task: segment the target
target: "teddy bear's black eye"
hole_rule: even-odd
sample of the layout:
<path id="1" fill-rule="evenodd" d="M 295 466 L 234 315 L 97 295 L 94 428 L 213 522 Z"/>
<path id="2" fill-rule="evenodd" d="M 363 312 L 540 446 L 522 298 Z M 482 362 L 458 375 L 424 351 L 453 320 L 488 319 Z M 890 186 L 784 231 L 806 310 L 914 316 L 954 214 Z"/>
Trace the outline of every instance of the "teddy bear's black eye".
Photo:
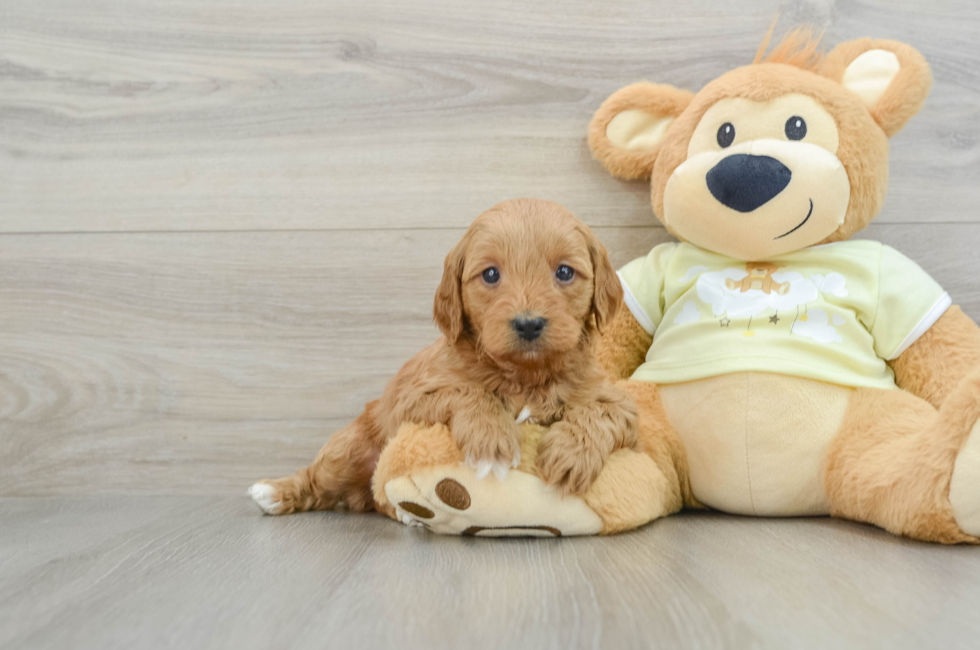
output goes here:
<path id="1" fill-rule="evenodd" d="M 796 141 L 801 140 L 806 136 L 807 130 L 807 125 L 803 118 L 798 116 L 793 116 L 788 119 L 785 125 L 785 133 L 788 139 Z"/>
<path id="2" fill-rule="evenodd" d="M 733 142 L 735 138 L 735 127 L 730 123 L 725 122 L 719 129 L 717 133 L 717 143 L 723 148 L 729 147 Z"/>
<path id="3" fill-rule="evenodd" d="M 574 270 L 570 267 L 566 265 L 560 265 L 556 271 L 555 275 L 558 280 L 565 283 L 569 282 L 573 279 L 575 274 Z"/>
<path id="4" fill-rule="evenodd" d="M 488 284 L 496 284 L 500 279 L 500 274 L 499 270 L 495 267 L 490 267 L 482 272 L 482 277 L 484 281 Z"/>

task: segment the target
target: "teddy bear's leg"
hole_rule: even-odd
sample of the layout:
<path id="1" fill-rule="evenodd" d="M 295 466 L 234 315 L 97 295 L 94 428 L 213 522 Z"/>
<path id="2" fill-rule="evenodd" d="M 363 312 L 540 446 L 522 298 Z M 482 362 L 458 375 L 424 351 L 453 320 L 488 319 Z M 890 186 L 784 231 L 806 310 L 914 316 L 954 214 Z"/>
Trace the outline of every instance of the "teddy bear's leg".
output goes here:
<path id="1" fill-rule="evenodd" d="M 615 458 L 611 457 L 596 483 L 585 496 L 586 501 L 604 520 L 603 535 L 631 528 L 655 518 L 676 512 L 686 505 L 700 507 L 691 492 L 687 460 L 683 443 L 669 421 L 661 399 L 659 387 L 651 382 L 625 380 L 616 383 L 633 397 L 637 405 L 639 417 L 638 426 L 639 450 L 645 453 L 645 458 L 635 458 L 631 454 L 621 453 Z"/>
<path id="2" fill-rule="evenodd" d="M 648 454 L 627 449 L 620 449 L 610 455 L 597 479 L 582 497 L 587 505 L 598 515 L 602 522 L 601 535 L 609 535 L 632 529 L 679 510 L 681 506 L 678 486 L 666 475 Z"/>
<path id="3" fill-rule="evenodd" d="M 406 422 L 382 453 L 373 479 L 376 509 L 408 525 L 418 525 L 441 534 L 485 536 L 557 536 L 595 534 L 602 531 L 603 521 L 580 497 L 562 498 L 557 490 L 548 486 L 537 476 L 534 461 L 538 444 L 545 429 L 537 425 L 524 424 L 520 466 L 501 480 L 495 476 L 477 477 L 475 470 L 466 463 L 450 430 L 444 425 L 425 426 Z"/>
<path id="4" fill-rule="evenodd" d="M 963 380 L 938 410 L 922 399 L 902 390 L 858 389 L 852 396 L 840 430 L 828 450 L 825 483 L 834 515 L 875 524 L 894 533 L 924 540 L 944 543 L 979 542 L 975 525 L 980 503 L 980 378 L 975 376 Z"/>
<path id="5" fill-rule="evenodd" d="M 540 480 L 536 463 L 537 447 L 546 428 L 524 424 L 520 466 L 502 482 L 493 477 L 476 479 L 472 468 L 463 465 L 463 456 L 445 425 L 428 426 L 406 423 L 381 454 L 373 480 L 376 509 L 407 524 L 423 525 L 433 531 L 446 534 L 515 535 L 552 535 L 611 534 L 635 528 L 683 507 L 683 491 L 678 477 L 687 473 L 679 470 L 671 445 L 680 448 L 660 405 L 659 394 L 654 385 L 638 383 L 635 389 L 640 397 L 640 427 L 646 414 L 643 450 L 623 449 L 612 452 L 592 487 L 581 497 L 563 497 Z"/>
<path id="6" fill-rule="evenodd" d="M 405 509 L 401 503 L 390 503 L 385 489 L 389 482 L 402 477 L 408 477 L 414 472 L 443 465 L 456 466 L 464 463 L 464 456 L 446 426 L 441 424 L 427 427 L 417 423 L 405 423 L 399 429 L 396 435 L 387 445 L 379 458 L 372 480 L 373 499 L 376 509 L 394 519 L 401 520 L 395 509 L 396 505 Z"/>

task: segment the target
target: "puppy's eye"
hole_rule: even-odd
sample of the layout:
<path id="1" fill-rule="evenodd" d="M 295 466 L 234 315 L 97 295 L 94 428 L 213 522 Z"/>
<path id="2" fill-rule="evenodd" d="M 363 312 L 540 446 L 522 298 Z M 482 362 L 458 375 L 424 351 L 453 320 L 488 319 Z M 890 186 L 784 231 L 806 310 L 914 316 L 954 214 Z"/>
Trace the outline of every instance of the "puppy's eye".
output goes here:
<path id="1" fill-rule="evenodd" d="M 573 279 L 575 274 L 574 270 L 570 267 L 566 265 L 560 265 L 556 271 L 555 275 L 558 280 L 565 283 L 569 282 Z"/>
<path id="2" fill-rule="evenodd" d="M 789 140 L 793 140 L 796 141 L 801 140 L 806 136 L 807 130 L 807 125 L 803 118 L 798 116 L 793 116 L 788 119 L 785 125 L 785 134 Z"/>
<path id="3" fill-rule="evenodd" d="M 495 267 L 490 267 L 482 272 L 482 277 L 485 282 L 492 285 L 497 283 L 500 279 L 500 274 L 499 270 Z"/>
<path id="4" fill-rule="evenodd" d="M 733 124 L 726 122 L 719 129 L 717 133 L 717 143 L 723 148 L 730 147 L 735 138 L 735 128 Z"/>

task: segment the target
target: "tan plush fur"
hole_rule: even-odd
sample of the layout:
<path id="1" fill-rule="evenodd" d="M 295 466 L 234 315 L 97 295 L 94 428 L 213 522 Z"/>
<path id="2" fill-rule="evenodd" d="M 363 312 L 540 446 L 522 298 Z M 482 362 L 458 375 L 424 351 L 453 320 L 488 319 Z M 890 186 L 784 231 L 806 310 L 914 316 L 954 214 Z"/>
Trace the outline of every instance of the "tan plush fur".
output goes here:
<path id="1" fill-rule="evenodd" d="M 384 492 L 384 485 L 392 479 L 434 467 L 458 465 L 465 460 L 448 427 L 440 424 L 430 426 L 413 423 L 402 424 L 394 438 L 386 445 L 379 458 L 372 482 L 373 496 L 377 504 L 387 504 L 387 498 Z M 540 442 L 549 429 L 538 424 L 521 424 L 521 446 L 520 463 L 516 469 L 534 476 L 542 477 L 536 461 Z"/>
<path id="2" fill-rule="evenodd" d="M 916 49 L 896 41 L 865 38 L 840 44 L 819 64 L 818 73 L 839 83 L 848 64 L 860 55 L 871 50 L 886 50 L 895 54 L 900 64 L 899 74 L 890 83 L 885 93 L 871 110 L 872 117 L 889 138 L 896 134 L 923 106 L 932 84 L 932 74 L 927 62 Z"/>
<path id="3" fill-rule="evenodd" d="M 980 542 L 977 538 L 962 532 L 954 519 L 948 497 L 950 480 L 957 453 L 980 415 L 980 376 L 973 375 L 960 382 L 938 411 L 927 402 L 905 391 L 861 389 L 852 397 L 843 425 L 828 454 L 826 484 L 834 515 L 873 523 L 894 533 L 939 543 Z"/>
<path id="4" fill-rule="evenodd" d="M 621 309 L 602 334 L 602 339 L 611 341 L 615 341 L 616 345 L 598 345 L 596 352 L 598 361 L 612 380 L 628 379 L 644 361 L 648 350 L 652 343 L 653 337 L 646 332 L 627 309 Z"/>
<path id="5" fill-rule="evenodd" d="M 372 480 L 373 497 L 379 511 L 389 503 L 384 491 L 384 485 L 393 478 L 410 474 L 411 472 L 441 465 L 458 465 L 464 461 L 463 454 L 445 425 L 426 426 L 418 423 L 405 423 L 399 429 L 396 435 L 385 447 L 379 458 Z"/>
<path id="6" fill-rule="evenodd" d="M 896 360 L 889 362 L 894 372 L 899 387 L 927 401 L 938 409 L 963 378 L 980 367 L 980 328 L 957 306 L 952 306 L 937 321 L 933 326 Z"/>
<path id="7" fill-rule="evenodd" d="M 613 318 L 622 301 L 622 290 L 605 250 L 593 233 L 561 206 L 547 201 L 523 199 L 501 203 L 480 216 L 446 258 L 445 272 L 434 302 L 434 317 L 445 336 L 410 360 L 391 380 L 380 399 L 371 403 L 359 419 L 330 438 L 312 465 L 291 477 L 261 483 L 272 487 L 273 514 L 330 508 L 343 501 L 353 510 L 368 510 L 373 504 L 370 479 L 382 450 L 404 423 L 449 425 L 465 459 L 511 464 L 521 444 L 521 432 L 514 418 L 526 406 L 537 423 L 551 426 L 539 445 L 537 463 L 542 480 L 566 493 L 582 494 L 592 484 L 610 453 L 619 448 L 632 448 L 636 442 L 636 409 L 627 393 L 608 382 L 592 351 L 598 329 Z M 530 341 L 520 339 L 511 323 L 518 317 L 546 319 L 540 337 Z M 575 271 L 570 281 L 559 280 L 555 270 L 564 264 Z M 484 271 L 497 268 L 499 280 L 487 283 Z"/>
<path id="8" fill-rule="evenodd" d="M 676 485 L 676 475 L 672 470 L 669 478 L 663 474 L 650 455 L 628 449 L 619 449 L 610 455 L 600 476 L 581 498 L 602 520 L 600 534 L 607 535 L 634 528 L 678 509 L 681 503 Z M 378 510 L 397 520 L 398 515 L 384 487 L 400 477 L 421 478 L 428 472 L 450 472 L 462 462 L 462 455 L 448 428 L 439 424 L 429 427 L 416 424 L 405 424 L 383 450 L 374 475 L 374 496 Z M 523 424 L 522 459 L 517 471 L 536 476 L 541 476 L 536 461 L 538 446 L 547 429 L 538 425 Z M 549 513 L 540 513 L 545 519 Z M 669 468 L 674 465 L 668 460 Z"/>
<path id="9" fill-rule="evenodd" d="M 766 51 L 777 23 L 774 19 L 753 60 L 753 64 L 766 63 L 776 63 L 785 64 L 807 70 L 812 70 L 820 65 L 823 57 L 819 50 L 820 37 L 814 38 L 811 29 L 799 27 L 789 32 L 777 46 L 766 55 Z"/>
<path id="10" fill-rule="evenodd" d="M 393 518 L 398 519 L 385 493 L 385 485 L 393 479 L 440 466 L 455 466 L 464 462 L 465 458 L 447 426 L 440 424 L 430 426 L 414 423 L 406 423 L 401 426 L 396 435 L 385 447 L 381 454 L 372 478 L 372 486 L 375 508 Z M 539 444 L 547 429 L 539 425 L 523 424 L 521 428 L 521 446 L 520 463 L 516 470 L 541 477 L 536 463 Z"/>
<path id="11" fill-rule="evenodd" d="M 899 130 L 923 105 L 931 84 L 931 71 L 922 56 L 911 47 L 892 41 L 864 39 L 839 45 L 822 62 L 816 52 L 816 42 L 801 33 L 794 33 L 761 62 L 730 71 L 707 85 L 693 97 L 670 86 L 642 83 L 628 86 L 610 96 L 595 114 L 589 128 L 589 143 L 594 155 L 613 175 L 629 179 L 650 177 L 652 171 L 651 195 L 654 212 L 663 221 L 665 188 L 670 175 L 687 157 L 688 144 L 696 126 L 706 111 L 721 99 L 739 97 L 763 102 L 788 93 L 801 93 L 814 97 L 834 116 L 839 128 L 841 145 L 837 155 L 847 171 L 852 188 L 845 223 L 822 243 L 845 240 L 866 226 L 882 207 L 888 180 L 888 138 Z M 870 113 L 856 96 L 839 83 L 847 64 L 869 49 L 884 49 L 895 53 L 903 67 L 884 95 Z M 606 126 L 620 111 L 638 109 L 678 116 L 658 148 L 643 151 L 615 148 L 605 137 Z"/>
<path id="12" fill-rule="evenodd" d="M 726 98 L 738 97 L 764 102 L 789 93 L 799 93 L 812 96 L 831 113 L 837 123 L 840 136 L 840 145 L 837 155 L 847 172 L 851 187 L 851 193 L 844 224 L 822 243 L 846 239 L 867 225 L 883 206 L 888 177 L 888 145 L 886 136 L 876 125 L 859 100 L 839 84 L 814 73 L 786 64 L 762 63 L 736 69 L 707 84 L 672 126 L 656 160 L 651 187 L 654 212 L 662 219 L 665 188 L 670 175 L 687 158 L 688 142 L 702 116 L 715 103 Z"/>
<path id="13" fill-rule="evenodd" d="M 615 176 L 629 180 L 643 178 L 649 178 L 658 154 L 658 150 L 626 150 L 618 148 L 607 139 L 606 131 L 610 121 L 622 111 L 636 109 L 643 110 L 660 117 L 675 117 L 681 114 L 690 102 L 693 96 L 691 92 L 678 89 L 668 85 L 658 85 L 645 82 L 639 82 L 620 90 L 605 101 L 593 117 L 589 129 L 588 141 L 594 156 Z"/>
<path id="14" fill-rule="evenodd" d="M 639 410 L 640 417 L 639 438 L 639 448 L 653 459 L 666 479 L 667 492 L 663 497 L 667 513 L 674 512 L 685 506 L 700 507 L 691 490 L 688 465 L 683 443 L 671 424 L 661 398 L 658 386 L 650 382 L 634 381 L 621 381 L 616 385 L 633 396 Z"/>
<path id="15" fill-rule="evenodd" d="M 766 56 L 768 36 L 753 64 L 730 71 L 705 86 L 691 97 L 672 87 L 647 83 L 630 85 L 614 93 L 597 111 L 589 128 L 589 144 L 597 160 L 612 174 L 625 178 L 650 178 L 652 207 L 657 217 L 664 222 L 664 195 L 671 176 L 689 157 L 692 138 L 706 112 L 722 100 L 749 100 L 761 106 L 790 94 L 810 97 L 833 117 L 839 139 L 836 155 L 847 174 L 850 194 L 843 221 L 829 236 L 800 246 L 846 240 L 870 223 L 883 206 L 888 180 L 888 138 L 898 132 L 922 106 L 932 84 L 929 66 L 917 51 L 905 44 L 883 40 L 861 39 L 841 44 L 824 57 L 818 51 L 817 40 L 798 30 Z M 957 456 L 980 415 L 980 328 L 954 306 L 905 352 L 890 363 L 900 390 L 857 389 L 849 399 L 843 423 L 829 446 L 824 475 L 826 491 L 834 514 L 878 525 L 893 532 L 925 540 L 947 543 L 979 541 L 961 530 L 954 519 L 949 497 L 950 481 Z M 691 491 L 684 447 L 655 386 L 636 382 L 619 382 L 636 399 L 640 413 L 640 442 L 666 478 L 668 501 L 672 506 L 697 505 Z M 609 326 L 596 354 L 611 377 L 626 378 L 642 363 L 652 340 L 626 311 Z M 841 84 L 849 65 L 871 49 L 891 52 L 900 68 L 880 94 L 859 95 Z M 605 136 L 607 127 L 621 111 L 640 111 L 676 117 L 664 132 L 621 142 L 642 143 L 644 150 L 615 147 Z"/>
<path id="16" fill-rule="evenodd" d="M 610 455 L 605 469 L 582 498 L 602 518 L 603 526 L 600 534 L 609 535 L 632 529 L 679 509 L 669 497 L 673 490 L 668 478 L 662 474 L 659 468 L 650 456 L 625 450 L 619 450 Z"/>

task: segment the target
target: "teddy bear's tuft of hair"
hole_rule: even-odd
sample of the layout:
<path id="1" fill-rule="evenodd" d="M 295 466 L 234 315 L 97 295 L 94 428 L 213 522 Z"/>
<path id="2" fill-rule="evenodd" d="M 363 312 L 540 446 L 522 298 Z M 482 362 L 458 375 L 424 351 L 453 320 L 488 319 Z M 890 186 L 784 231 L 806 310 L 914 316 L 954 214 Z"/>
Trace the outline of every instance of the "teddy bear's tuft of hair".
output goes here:
<path id="1" fill-rule="evenodd" d="M 770 27 L 759 48 L 753 61 L 754 64 L 765 63 L 777 63 L 791 65 L 802 69 L 811 71 L 820 66 L 824 58 L 822 50 L 818 50 L 823 33 L 814 36 L 812 29 L 804 26 L 798 27 L 787 33 L 780 42 L 766 56 L 765 52 L 771 41 L 776 22 L 774 21 Z"/>

